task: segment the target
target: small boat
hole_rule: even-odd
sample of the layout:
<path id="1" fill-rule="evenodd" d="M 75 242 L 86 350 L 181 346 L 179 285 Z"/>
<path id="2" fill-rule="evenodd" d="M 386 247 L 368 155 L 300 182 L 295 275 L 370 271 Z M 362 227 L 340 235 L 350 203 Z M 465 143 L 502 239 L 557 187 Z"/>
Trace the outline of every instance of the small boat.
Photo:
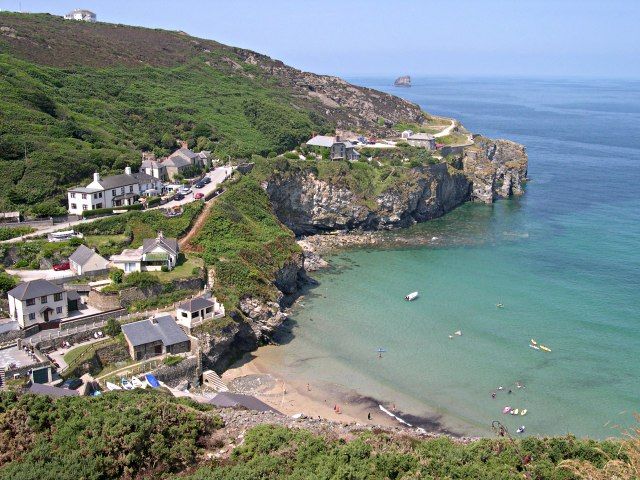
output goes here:
<path id="1" fill-rule="evenodd" d="M 505 306 L 501 303 L 499 303 L 495 305 L 497 306 L 495 307 L 499 308 L 503 308 Z"/>
<path id="2" fill-rule="evenodd" d="M 119 386 L 115 384 L 110 382 L 106 382 L 106 386 L 108 390 L 113 391 L 117 390 L 121 390 L 123 389 Z"/>
<path id="3" fill-rule="evenodd" d="M 511 410 L 512 410 L 510 406 L 505 406 L 502 411 L 503 414 L 507 414 L 511 412 Z"/>
<path id="4" fill-rule="evenodd" d="M 537 344 L 536 340 L 532 339 L 530 341 L 531 345 L 537 345 Z"/>
<path id="5" fill-rule="evenodd" d="M 522 416 L 526 415 L 528 410 L 526 409 L 522 409 L 520 413 L 521 417 Z"/>
<path id="6" fill-rule="evenodd" d="M 158 388 L 160 385 L 156 377 L 152 374 L 146 374 L 145 377 L 146 380 L 150 387 L 151 386 L 153 388 Z"/>
<path id="7" fill-rule="evenodd" d="M 517 408 L 513 410 L 509 413 L 512 415 L 518 415 L 519 413 L 519 408 L 518 410 Z"/>
<path id="8" fill-rule="evenodd" d="M 404 297 L 406 301 L 411 301 L 417 298 L 419 294 L 417 291 L 416 291 L 409 294 Z"/>
<path id="9" fill-rule="evenodd" d="M 122 377 L 121 380 L 121 385 L 123 389 L 128 390 L 133 390 L 134 387 L 133 386 L 129 380 L 128 380 L 124 377 Z"/>
<path id="10" fill-rule="evenodd" d="M 532 344 L 531 344 L 529 346 L 534 349 L 539 350 L 541 349 L 536 345 Z"/>
<path id="11" fill-rule="evenodd" d="M 462 336 L 462 334 L 461 330 L 457 330 L 459 331 L 454 332 L 454 335 L 458 336 Z"/>
<path id="12" fill-rule="evenodd" d="M 132 386 L 135 388 L 145 388 L 145 384 L 138 378 L 136 377 L 132 377 L 131 382 Z"/>
<path id="13" fill-rule="evenodd" d="M 524 425 L 517 428 L 519 429 L 515 430 L 517 431 L 515 432 L 520 434 L 525 432 L 525 427 Z"/>
<path id="14" fill-rule="evenodd" d="M 541 345 L 539 346 L 540 350 L 542 350 L 546 352 L 551 352 L 551 349 L 543 345 Z"/>

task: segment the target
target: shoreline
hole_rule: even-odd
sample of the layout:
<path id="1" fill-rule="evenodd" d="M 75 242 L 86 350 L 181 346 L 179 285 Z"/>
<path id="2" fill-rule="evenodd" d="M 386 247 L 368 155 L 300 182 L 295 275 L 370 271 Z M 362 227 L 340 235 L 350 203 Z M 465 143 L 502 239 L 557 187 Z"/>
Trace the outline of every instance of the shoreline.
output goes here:
<path id="1" fill-rule="evenodd" d="M 438 437 L 446 436 L 457 441 L 470 441 L 481 437 L 460 435 L 446 428 L 437 417 L 422 417 L 401 411 L 392 403 L 383 402 L 354 390 L 338 384 L 321 381 L 307 381 L 280 371 L 276 366 L 280 361 L 280 345 L 261 346 L 257 351 L 246 354 L 222 374 L 222 379 L 234 391 L 253 395 L 270 406 L 288 417 L 300 414 L 311 419 L 322 419 L 347 425 L 357 425 L 373 428 L 378 427 L 389 428 L 413 435 Z"/>

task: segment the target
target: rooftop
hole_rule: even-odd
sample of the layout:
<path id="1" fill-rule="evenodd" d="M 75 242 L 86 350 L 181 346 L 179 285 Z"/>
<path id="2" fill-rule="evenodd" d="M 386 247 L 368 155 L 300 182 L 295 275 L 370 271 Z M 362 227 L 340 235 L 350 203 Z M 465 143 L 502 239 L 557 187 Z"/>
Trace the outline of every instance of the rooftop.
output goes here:
<path id="1" fill-rule="evenodd" d="M 189 341 L 189 339 L 171 316 L 167 315 L 166 316 L 158 317 L 154 319 L 149 319 L 122 325 L 122 331 L 132 345 L 137 346 L 158 341 L 160 341 L 166 346 Z"/>
<path id="2" fill-rule="evenodd" d="M 43 384 L 34 383 L 29 387 L 28 392 L 34 394 L 46 395 L 52 397 L 78 396 L 79 392 L 76 390 L 66 389 Z"/>
<path id="3" fill-rule="evenodd" d="M 8 295 L 20 300 L 24 300 L 64 292 L 63 288 L 46 280 L 40 279 L 30 281 L 21 283 L 7 293 Z"/>
<path id="4" fill-rule="evenodd" d="M 95 251 L 91 249 L 84 245 L 80 245 L 75 251 L 69 258 L 69 260 L 79 265 L 83 265 L 87 263 L 94 255 L 99 255 Z"/>
<path id="5" fill-rule="evenodd" d="M 178 244 L 177 239 L 173 238 L 166 238 L 160 233 L 157 238 L 153 239 L 143 239 L 142 255 L 153 251 L 156 247 L 160 247 L 166 251 L 172 254 L 177 255 L 178 251 Z"/>
<path id="6" fill-rule="evenodd" d="M 312 138 L 306 142 L 307 145 L 325 147 L 331 147 L 335 143 L 336 139 L 334 136 L 317 135 Z"/>
<path id="7" fill-rule="evenodd" d="M 209 299 L 202 297 L 198 297 L 184 302 L 178 305 L 178 309 L 184 310 L 186 311 L 193 312 L 215 306 L 215 302 Z"/>

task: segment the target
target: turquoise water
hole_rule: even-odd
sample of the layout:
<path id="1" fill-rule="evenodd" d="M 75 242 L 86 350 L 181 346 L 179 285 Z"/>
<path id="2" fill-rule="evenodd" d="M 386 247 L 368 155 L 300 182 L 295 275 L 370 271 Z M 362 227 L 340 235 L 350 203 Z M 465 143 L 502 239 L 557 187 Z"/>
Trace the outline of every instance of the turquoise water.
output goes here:
<path id="1" fill-rule="evenodd" d="M 510 429 L 524 423 L 529 434 L 560 434 L 568 432 L 600 438 L 618 434 L 617 427 L 633 423 L 632 413 L 640 411 L 640 199 L 640 82 L 417 78 L 410 89 L 389 88 L 392 79 L 351 79 L 356 83 L 392 92 L 417 102 L 427 111 L 460 119 L 468 129 L 493 137 L 514 139 L 528 146 L 531 180 L 523 197 L 490 205 L 465 205 L 443 218 L 397 233 L 434 240 L 427 246 L 399 249 L 357 250 L 331 257 L 333 269 L 314 275 L 320 283 L 294 312 L 294 338 L 283 347 L 289 368 L 298 374 L 341 384 L 395 405 L 406 414 L 429 418 L 458 433 L 489 433 L 492 420 L 502 420 Z M 528 409 L 528 416 L 516 418 L 499 413 L 505 405 Z M 531 337 L 553 349 L 549 354 L 528 347 Z M 402 300 L 405 294 L 419 289 L 421 298 L 411 303 Z M 493 400 L 489 394 L 499 385 L 506 386 Z M 388 351 L 380 360 L 375 351 L 380 345 Z M 455 330 L 462 330 L 462 337 L 448 338 Z M 516 380 L 527 386 L 516 390 Z"/>

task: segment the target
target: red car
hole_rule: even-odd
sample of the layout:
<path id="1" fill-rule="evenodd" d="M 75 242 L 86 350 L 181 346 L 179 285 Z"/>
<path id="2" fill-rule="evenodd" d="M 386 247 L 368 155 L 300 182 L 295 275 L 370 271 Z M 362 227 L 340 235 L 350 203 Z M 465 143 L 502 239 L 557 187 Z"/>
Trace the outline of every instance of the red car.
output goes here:
<path id="1" fill-rule="evenodd" d="M 200 199 L 204 198 L 204 194 L 201 192 L 197 192 L 196 194 L 195 192 L 194 198 L 196 199 Z"/>
<path id="2" fill-rule="evenodd" d="M 57 264 L 52 266 L 54 271 L 58 271 L 69 270 L 70 268 L 70 263 L 68 262 Z"/>

